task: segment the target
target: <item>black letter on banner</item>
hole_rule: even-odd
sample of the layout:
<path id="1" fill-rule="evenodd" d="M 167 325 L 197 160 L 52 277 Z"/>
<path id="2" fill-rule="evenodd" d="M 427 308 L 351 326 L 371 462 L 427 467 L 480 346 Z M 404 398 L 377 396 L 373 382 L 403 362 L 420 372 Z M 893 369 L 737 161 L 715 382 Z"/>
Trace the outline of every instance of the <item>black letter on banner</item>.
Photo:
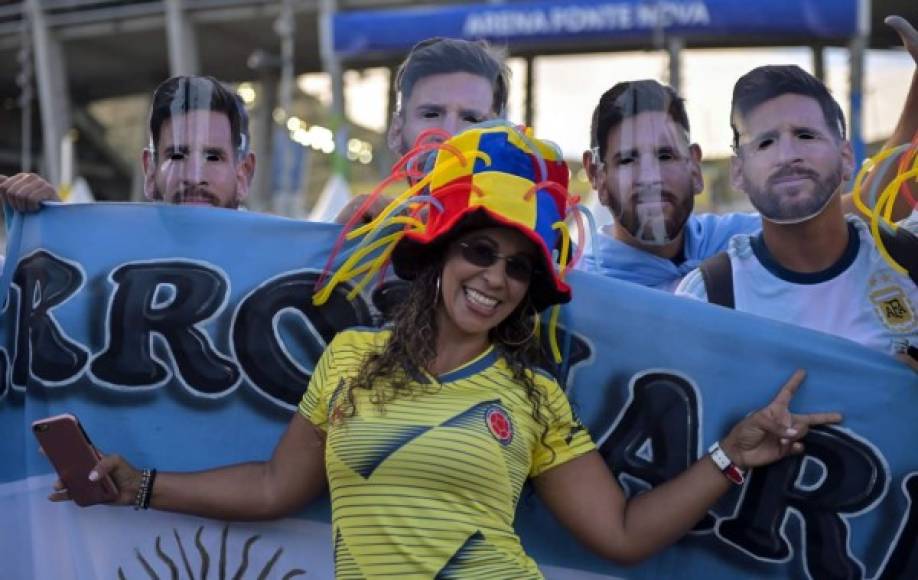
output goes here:
<path id="1" fill-rule="evenodd" d="M 820 428 L 812 429 L 805 439 L 806 455 L 787 458 L 766 468 L 758 468 L 752 471 L 742 500 L 735 515 L 720 522 L 718 533 L 721 538 L 760 559 L 786 561 L 791 557 L 791 548 L 781 534 L 789 509 L 794 508 L 802 517 L 807 571 L 811 578 L 828 579 L 862 578 L 864 574 L 863 565 L 848 552 L 849 530 L 841 516 L 862 511 L 879 499 L 886 488 L 887 474 L 872 448 L 839 429 Z M 815 459 L 824 467 L 825 472 L 817 485 L 802 487 L 801 480 L 807 457 Z"/>
<path id="2" fill-rule="evenodd" d="M 233 329 L 233 346 L 237 359 L 254 387 L 271 400 L 281 405 L 294 406 L 298 403 L 312 375 L 293 361 L 276 326 L 276 315 L 286 309 L 296 310 L 307 318 L 316 332 L 303 337 L 304 346 L 313 361 L 317 361 L 325 347 L 338 331 L 354 326 L 369 326 L 373 321 L 368 308 L 360 295 L 351 302 L 345 298 L 350 288 L 338 286 L 324 305 L 317 307 L 312 304 L 312 296 L 320 274 L 316 272 L 299 272 L 277 278 L 260 287 L 242 301 L 236 314 Z"/>
<path id="3" fill-rule="evenodd" d="M 5 349 L 0 348 L 0 402 L 4 399 L 10 390 L 9 381 L 10 383 L 8 356 Z"/>
<path id="4" fill-rule="evenodd" d="M 19 296 L 16 347 L 12 380 L 14 386 L 23 387 L 27 384 L 30 373 L 37 379 L 48 384 L 65 382 L 81 373 L 88 359 L 88 353 L 81 345 L 67 338 L 49 311 L 75 294 L 82 284 L 84 277 L 79 268 L 56 257 L 45 251 L 38 251 L 19 262 L 12 281 L 19 289 Z"/>
<path id="5" fill-rule="evenodd" d="M 19 306 L 10 306 L 14 303 L 18 305 L 19 290 L 11 283 L 7 291 L 5 304 L 0 294 L 0 303 L 3 307 L 0 311 L 0 320 L 6 320 L 7 325 L 0 337 L 0 401 L 2 401 L 12 389 L 11 380 L 10 352 L 15 353 L 15 337 L 17 322 L 15 314 L 10 314 Z M 13 267 L 12 263 L 8 262 L 6 267 Z M 18 296 L 15 300 L 13 295 Z"/>
<path id="6" fill-rule="evenodd" d="M 599 452 L 615 475 L 635 478 L 653 487 L 660 485 L 686 470 L 698 458 L 700 429 L 696 388 L 687 378 L 668 372 L 653 371 L 635 375 L 631 381 L 631 398 L 609 432 L 600 439 Z M 707 531 L 713 528 L 714 520 L 707 514 L 695 527 L 694 531 Z"/>
<path id="7" fill-rule="evenodd" d="M 221 274 L 201 264 L 173 261 L 130 264 L 119 267 L 110 276 L 116 287 L 110 303 L 108 321 L 110 334 L 105 350 L 91 362 L 93 376 L 109 384 L 133 387 L 146 387 L 159 385 L 168 380 L 172 374 L 167 366 L 154 358 L 152 348 L 154 332 L 166 341 L 175 361 L 177 374 L 192 391 L 214 395 L 227 391 L 240 379 L 240 373 L 231 360 L 219 354 L 208 336 L 195 326 L 210 318 L 220 310 L 224 302 L 228 286 Z M 157 304 L 158 293 L 163 286 L 173 288 L 171 300 L 164 304 Z"/>
<path id="8" fill-rule="evenodd" d="M 15 302 L 18 306 L 18 289 L 13 285 L 12 281 L 7 291 L 6 300 L 0 294 L 0 303 L 3 307 L 0 311 L 0 320 L 5 320 L 7 324 L 0 335 L 0 402 L 4 399 L 11 390 L 11 384 L 10 352 L 15 353 L 16 348 L 14 344 L 17 322 L 15 314 L 11 314 L 17 306 L 11 306 L 14 302 L 14 295 L 17 296 Z M 13 267 L 13 262 L 8 262 L 7 267 Z"/>
<path id="9" fill-rule="evenodd" d="M 918 473 L 910 473 L 903 481 L 902 486 L 908 500 L 908 508 L 903 520 L 897 539 L 893 546 L 888 560 L 877 577 L 881 580 L 912 579 L 918 578 Z"/>

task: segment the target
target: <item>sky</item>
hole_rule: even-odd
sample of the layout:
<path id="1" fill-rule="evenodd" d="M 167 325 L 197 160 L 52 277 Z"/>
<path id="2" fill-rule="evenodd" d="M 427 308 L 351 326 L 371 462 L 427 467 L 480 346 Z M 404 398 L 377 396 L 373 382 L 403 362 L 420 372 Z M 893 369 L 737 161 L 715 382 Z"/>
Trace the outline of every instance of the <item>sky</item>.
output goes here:
<path id="1" fill-rule="evenodd" d="M 578 159 L 584 149 L 588 148 L 590 115 L 600 95 L 618 81 L 650 78 L 665 81 L 668 60 L 662 52 L 632 52 L 628 53 L 540 57 L 535 61 L 535 131 L 538 136 L 557 142 L 568 159 Z M 766 64 L 797 64 L 812 73 L 812 52 L 806 49 L 692 49 L 683 51 L 682 88 L 692 128 L 692 139 L 701 144 L 707 158 L 728 157 L 730 138 L 728 115 L 732 87 L 737 78 L 755 66 Z M 864 96 L 864 132 L 867 140 L 883 139 L 891 132 L 904 102 L 914 65 L 912 59 L 904 50 L 890 51 L 872 50 L 867 54 Z M 362 72 L 348 71 L 345 77 L 348 116 L 353 122 L 378 131 L 384 130 L 386 123 L 388 73 L 383 69 L 370 69 Z M 825 54 L 827 84 L 848 114 L 848 54 L 846 49 L 826 49 Z M 513 73 L 509 111 L 510 121 L 521 122 L 523 115 L 525 69 L 521 59 L 509 60 Z M 302 89 L 330 103 L 329 83 L 322 75 L 305 75 L 298 83 Z"/>

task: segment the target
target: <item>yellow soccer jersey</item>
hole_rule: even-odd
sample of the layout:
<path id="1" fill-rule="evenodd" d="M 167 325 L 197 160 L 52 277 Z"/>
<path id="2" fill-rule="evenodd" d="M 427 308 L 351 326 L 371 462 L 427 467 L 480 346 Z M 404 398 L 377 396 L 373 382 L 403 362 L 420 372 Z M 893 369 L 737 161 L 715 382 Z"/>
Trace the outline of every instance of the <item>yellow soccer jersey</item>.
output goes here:
<path id="1" fill-rule="evenodd" d="M 541 427 L 532 417 L 524 388 L 511 379 L 511 371 L 493 349 L 456 370 L 436 378 L 419 376 L 415 397 L 400 397 L 387 403 L 382 413 L 370 402 L 366 390 L 355 390 L 358 414 L 329 424 L 330 411 L 348 378 L 353 377 L 368 352 L 381 349 L 390 335 L 387 330 L 355 329 L 338 334 L 320 359 L 298 412 L 327 433 L 326 466 L 331 497 L 336 573 L 338 579 L 363 578 L 542 578 L 536 564 L 525 554 L 513 527 L 514 511 L 525 480 L 594 449 L 591 439 L 572 412 L 566 397 L 553 379 L 537 373 L 536 382 L 543 389 L 553 422 L 546 436 L 550 449 L 540 442 Z"/>

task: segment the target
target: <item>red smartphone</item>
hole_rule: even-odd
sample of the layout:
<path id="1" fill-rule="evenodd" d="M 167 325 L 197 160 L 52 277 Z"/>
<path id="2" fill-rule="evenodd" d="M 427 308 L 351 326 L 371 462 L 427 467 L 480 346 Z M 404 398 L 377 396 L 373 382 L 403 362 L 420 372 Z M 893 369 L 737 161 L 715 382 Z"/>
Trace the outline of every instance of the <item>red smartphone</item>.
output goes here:
<path id="1" fill-rule="evenodd" d="M 70 414 L 62 414 L 32 422 L 32 429 L 42 449 L 54 467 L 60 479 L 68 490 L 70 496 L 77 505 L 84 506 L 109 502 L 117 498 L 117 489 L 111 478 L 107 476 L 96 482 L 89 481 L 88 475 L 101 458 L 75 416 Z"/>

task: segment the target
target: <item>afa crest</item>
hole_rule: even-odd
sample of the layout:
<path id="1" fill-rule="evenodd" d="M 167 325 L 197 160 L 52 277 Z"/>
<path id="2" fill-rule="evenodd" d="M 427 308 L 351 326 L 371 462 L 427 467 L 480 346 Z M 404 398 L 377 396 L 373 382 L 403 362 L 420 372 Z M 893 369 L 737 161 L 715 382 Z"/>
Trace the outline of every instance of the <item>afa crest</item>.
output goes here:
<path id="1" fill-rule="evenodd" d="M 869 293 L 869 298 L 882 323 L 888 328 L 896 332 L 907 332 L 915 329 L 918 325 L 914 306 L 905 291 L 896 283 L 873 291 Z"/>
<path id="2" fill-rule="evenodd" d="M 487 428 L 494 438 L 504 446 L 509 445 L 512 441 L 514 433 L 512 420 L 507 412 L 500 406 L 496 405 L 492 405 L 485 410 L 484 418 Z"/>

